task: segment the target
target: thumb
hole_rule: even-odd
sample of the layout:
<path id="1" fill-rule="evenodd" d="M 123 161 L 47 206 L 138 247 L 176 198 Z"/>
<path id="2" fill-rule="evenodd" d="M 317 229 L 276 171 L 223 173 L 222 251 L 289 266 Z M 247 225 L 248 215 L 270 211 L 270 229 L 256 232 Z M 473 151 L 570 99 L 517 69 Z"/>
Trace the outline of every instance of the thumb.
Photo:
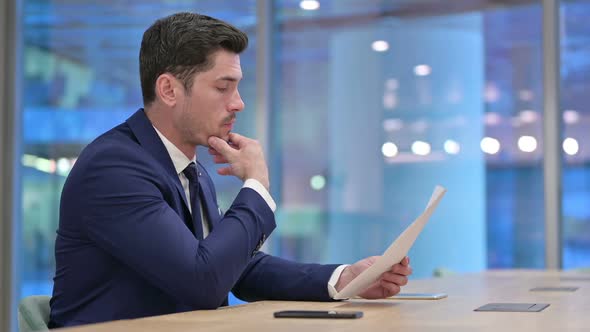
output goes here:
<path id="1" fill-rule="evenodd" d="M 227 159 L 235 150 L 231 147 L 230 148 L 229 144 L 220 138 L 218 137 L 213 136 L 209 137 L 208 142 L 209 146 L 219 153 Z"/>

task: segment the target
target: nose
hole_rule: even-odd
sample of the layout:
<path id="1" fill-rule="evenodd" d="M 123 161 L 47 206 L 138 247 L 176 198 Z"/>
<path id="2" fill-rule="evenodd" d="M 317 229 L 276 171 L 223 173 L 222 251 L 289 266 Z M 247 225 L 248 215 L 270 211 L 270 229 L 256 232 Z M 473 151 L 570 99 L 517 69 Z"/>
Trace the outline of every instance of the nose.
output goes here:
<path id="1" fill-rule="evenodd" d="M 239 112 L 243 110 L 245 106 L 245 104 L 242 99 L 237 89 L 233 97 L 229 106 L 230 107 L 230 111 L 235 112 Z"/>

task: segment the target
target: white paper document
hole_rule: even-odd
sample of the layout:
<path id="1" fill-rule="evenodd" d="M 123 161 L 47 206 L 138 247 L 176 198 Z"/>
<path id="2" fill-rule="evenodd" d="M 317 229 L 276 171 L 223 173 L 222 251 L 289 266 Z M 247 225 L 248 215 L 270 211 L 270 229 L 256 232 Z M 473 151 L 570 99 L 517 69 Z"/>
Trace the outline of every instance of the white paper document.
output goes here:
<path id="1" fill-rule="evenodd" d="M 375 262 L 374 264 L 365 270 L 334 296 L 334 299 L 346 299 L 354 297 L 366 289 L 377 280 L 383 273 L 387 271 L 394 265 L 398 263 L 405 257 L 442 198 L 446 192 L 446 189 L 440 186 L 436 186 L 432 195 L 423 213 L 409 226 L 403 232 Z"/>

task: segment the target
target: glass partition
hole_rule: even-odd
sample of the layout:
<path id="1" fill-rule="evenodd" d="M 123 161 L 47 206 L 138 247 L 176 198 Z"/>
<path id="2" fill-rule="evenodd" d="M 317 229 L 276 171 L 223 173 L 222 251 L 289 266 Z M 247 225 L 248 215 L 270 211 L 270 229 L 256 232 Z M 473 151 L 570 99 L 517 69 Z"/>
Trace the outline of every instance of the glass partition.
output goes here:
<path id="1" fill-rule="evenodd" d="M 563 190 L 562 259 L 564 268 L 586 268 L 590 267 L 590 126 L 590 111 L 587 106 L 590 100 L 587 92 L 590 88 L 590 39 L 588 35 L 590 28 L 587 23 L 587 18 L 590 13 L 590 1 L 564 1 L 561 5 L 562 30 L 561 39 L 561 99 L 563 126 L 562 146 L 563 150 L 562 186 Z"/>
<path id="2" fill-rule="evenodd" d="M 496 7 L 487 3 L 457 2 L 457 6 L 448 6 L 436 1 L 394 1 L 387 4 L 380 1 L 321 1 L 319 6 L 309 6 L 314 2 L 284 1 L 278 3 L 279 26 L 275 32 L 277 65 L 274 88 L 275 104 L 272 120 L 272 171 L 282 180 L 274 195 L 280 199 L 278 216 L 280 226 L 273 238 L 273 247 L 278 254 L 300 260 L 349 263 L 369 255 L 378 255 L 422 211 L 435 185 L 440 184 L 448 189 L 447 195 L 411 251 L 416 278 L 430 276 L 435 269 L 444 268 L 460 271 L 473 271 L 491 267 L 542 267 L 544 254 L 543 188 L 542 171 L 541 6 L 537 1 L 525 6 Z"/>

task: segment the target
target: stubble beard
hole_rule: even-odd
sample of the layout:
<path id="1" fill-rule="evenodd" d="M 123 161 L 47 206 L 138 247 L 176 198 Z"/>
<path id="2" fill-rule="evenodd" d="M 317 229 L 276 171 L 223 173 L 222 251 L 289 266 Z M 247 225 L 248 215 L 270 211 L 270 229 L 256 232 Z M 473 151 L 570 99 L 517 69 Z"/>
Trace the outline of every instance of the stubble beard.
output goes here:
<path id="1" fill-rule="evenodd" d="M 201 131 L 198 121 L 190 113 L 188 108 L 185 108 L 179 120 L 178 126 L 182 135 L 184 143 L 195 146 L 207 144 L 206 139 L 202 143 L 199 135 Z"/>

